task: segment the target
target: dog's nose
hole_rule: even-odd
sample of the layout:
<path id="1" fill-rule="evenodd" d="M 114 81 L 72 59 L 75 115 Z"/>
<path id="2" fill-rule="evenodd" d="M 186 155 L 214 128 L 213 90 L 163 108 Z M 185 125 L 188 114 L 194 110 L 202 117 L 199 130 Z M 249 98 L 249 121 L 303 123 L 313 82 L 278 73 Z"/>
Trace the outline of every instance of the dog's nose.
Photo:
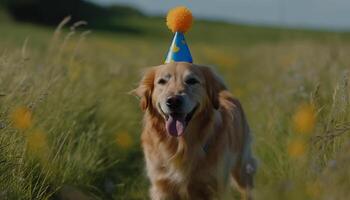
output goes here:
<path id="1" fill-rule="evenodd" d="M 166 105 L 171 109 L 176 109 L 182 106 L 183 102 L 183 97 L 178 95 L 174 95 L 176 96 L 171 96 L 167 98 Z"/>

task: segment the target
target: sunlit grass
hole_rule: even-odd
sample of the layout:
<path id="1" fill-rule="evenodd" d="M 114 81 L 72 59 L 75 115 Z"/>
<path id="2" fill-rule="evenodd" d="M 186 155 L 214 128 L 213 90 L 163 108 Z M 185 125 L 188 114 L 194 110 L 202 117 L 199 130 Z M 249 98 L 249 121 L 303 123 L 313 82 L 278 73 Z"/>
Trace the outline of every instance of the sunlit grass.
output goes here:
<path id="1" fill-rule="evenodd" d="M 161 29 L 157 34 L 134 35 L 116 34 L 85 31 L 84 26 L 80 30 L 48 29 L 25 24 L 19 25 L 8 21 L 3 25 L 0 53 L 0 198 L 19 199 L 46 199 L 64 195 L 67 187 L 95 198 L 106 199 L 146 199 L 148 188 L 140 146 L 141 116 L 137 100 L 126 93 L 136 86 L 142 68 L 162 63 L 172 37 L 159 39 L 159 35 L 167 36 Z M 255 193 L 256 199 L 346 199 L 349 194 L 349 144 L 350 118 L 349 59 L 350 44 L 345 38 L 334 34 L 320 34 L 325 40 L 318 40 L 317 33 L 283 32 L 271 29 L 252 29 L 221 24 L 200 22 L 188 36 L 190 47 L 196 63 L 214 65 L 224 79 L 235 96 L 239 97 L 245 109 L 254 137 L 254 149 L 259 161 Z M 215 31 L 210 31 L 207 42 L 201 31 L 205 26 L 214 27 Z M 238 32 L 233 39 L 227 33 L 234 34 Z"/>

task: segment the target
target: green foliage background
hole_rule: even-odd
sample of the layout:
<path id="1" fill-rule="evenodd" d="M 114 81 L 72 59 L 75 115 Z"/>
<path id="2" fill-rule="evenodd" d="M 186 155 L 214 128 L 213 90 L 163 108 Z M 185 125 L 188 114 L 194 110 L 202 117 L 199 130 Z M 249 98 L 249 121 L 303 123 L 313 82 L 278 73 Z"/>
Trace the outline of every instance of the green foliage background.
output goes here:
<path id="1" fill-rule="evenodd" d="M 162 19 L 136 16 L 127 18 L 120 22 L 116 18 L 110 21 L 140 30 L 136 33 L 105 30 L 97 31 L 79 23 L 64 23 L 57 29 L 25 23 L 17 23 L 1 11 L 0 65 L 0 199 L 60 199 L 69 193 L 79 194 L 81 198 L 106 199 L 147 199 L 148 184 L 143 167 L 142 153 L 139 144 L 142 114 L 136 99 L 126 93 L 138 85 L 142 69 L 162 63 L 172 37 Z M 254 137 L 254 151 L 260 160 L 255 192 L 256 199 L 346 199 L 350 190 L 349 157 L 349 133 L 350 127 L 349 104 L 349 53 L 350 47 L 349 34 L 230 25 L 218 22 L 196 21 L 192 30 L 186 35 L 196 63 L 214 66 L 223 77 L 233 94 L 241 100 L 246 111 Z M 288 143 L 297 137 L 291 119 L 299 104 L 310 103 L 316 106 L 317 120 L 316 129 L 306 141 L 307 150 L 301 158 L 291 158 L 287 151 Z M 27 148 L 28 138 L 38 130 L 42 131 L 47 137 L 48 148 L 44 157 L 31 154 Z M 33 122 L 27 130 L 16 129 L 11 114 L 16 108 L 24 106 L 32 112 Z M 127 149 L 119 143 L 117 138 L 125 133 L 130 136 L 132 143 Z"/>

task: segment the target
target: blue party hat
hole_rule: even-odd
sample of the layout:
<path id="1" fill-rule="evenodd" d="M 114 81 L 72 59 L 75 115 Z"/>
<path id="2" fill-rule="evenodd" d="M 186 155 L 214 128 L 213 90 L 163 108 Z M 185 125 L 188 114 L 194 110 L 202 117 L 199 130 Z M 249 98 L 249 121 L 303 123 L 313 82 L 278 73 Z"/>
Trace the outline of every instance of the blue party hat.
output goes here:
<path id="1" fill-rule="evenodd" d="M 176 62 L 186 62 L 191 63 L 193 62 L 191 54 L 189 48 L 186 43 L 184 33 L 190 29 L 192 25 L 193 19 L 191 11 L 187 8 L 182 6 L 174 8 L 173 9 L 169 11 L 167 18 L 167 24 L 170 30 L 175 33 L 174 37 L 169 50 L 166 58 L 165 63 Z"/>
<path id="2" fill-rule="evenodd" d="M 180 32 L 176 32 L 166 58 L 165 63 L 176 62 L 186 62 L 191 63 L 193 62 L 191 54 L 188 46 L 185 40 L 184 34 Z"/>

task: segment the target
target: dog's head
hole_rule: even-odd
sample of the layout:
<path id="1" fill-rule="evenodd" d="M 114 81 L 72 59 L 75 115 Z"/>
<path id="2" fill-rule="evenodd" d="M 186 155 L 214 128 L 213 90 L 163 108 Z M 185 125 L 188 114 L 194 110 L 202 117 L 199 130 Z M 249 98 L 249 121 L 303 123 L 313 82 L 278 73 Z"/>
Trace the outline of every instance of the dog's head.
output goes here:
<path id="1" fill-rule="evenodd" d="M 145 74 L 138 87 L 132 92 L 140 98 L 140 102 L 141 108 L 145 111 L 149 109 L 156 112 L 163 117 L 166 129 L 169 134 L 173 136 L 182 136 L 187 126 L 205 109 L 219 109 L 219 92 L 226 89 L 226 87 L 218 77 L 209 67 L 195 65 L 182 62 L 176 62 L 150 68 Z"/>

